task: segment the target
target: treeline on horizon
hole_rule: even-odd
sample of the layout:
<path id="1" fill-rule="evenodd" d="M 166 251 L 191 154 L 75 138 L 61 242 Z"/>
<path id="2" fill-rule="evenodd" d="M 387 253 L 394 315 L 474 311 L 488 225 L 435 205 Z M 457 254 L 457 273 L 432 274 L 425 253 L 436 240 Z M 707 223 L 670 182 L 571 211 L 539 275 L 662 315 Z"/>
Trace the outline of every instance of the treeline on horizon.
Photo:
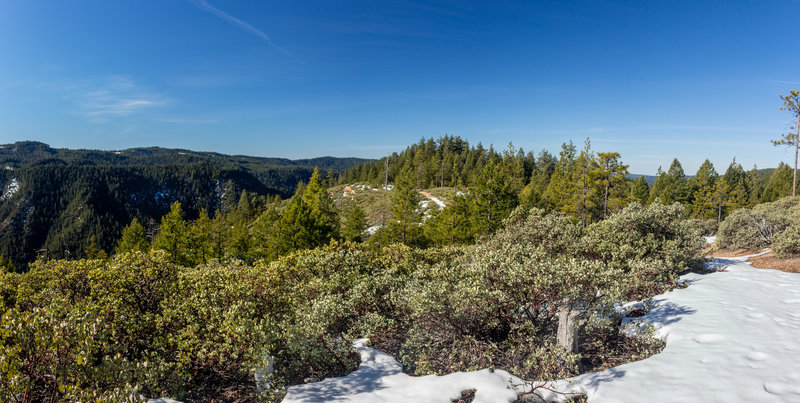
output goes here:
<path id="1" fill-rule="evenodd" d="M 423 139 L 405 150 L 378 161 L 367 162 L 325 179 L 317 169 L 307 183 L 300 182 L 292 198 L 265 197 L 240 186 L 217 192 L 225 198 L 203 204 L 174 194 L 173 199 L 186 200 L 173 206 L 160 222 L 135 219 L 127 228 L 109 228 L 92 232 L 92 239 L 81 239 L 83 249 L 73 245 L 71 254 L 52 252 L 46 258 L 97 257 L 97 252 L 160 249 L 167 250 L 174 263 L 193 266 L 213 259 L 274 260 L 291 252 L 325 245 L 333 239 L 363 241 L 382 246 L 398 243 L 421 247 L 469 244 L 494 233 L 516 206 L 561 212 L 584 227 L 607 217 L 634 202 L 646 205 L 659 201 L 664 204 L 681 203 L 686 217 L 707 220 L 706 227 L 713 228 L 733 210 L 776 200 L 791 193 L 791 168 L 782 162 L 775 170 L 760 171 L 755 167 L 747 172 L 735 159 L 721 175 L 707 159 L 693 176 L 688 178 L 676 158 L 665 172 L 660 169 L 651 187 L 643 176 L 632 179 L 618 152 L 593 152 L 588 138 L 580 150 L 573 142 L 564 143 L 558 157 L 544 150 L 537 155 L 509 146 L 503 151 L 471 145 L 459 137 L 445 136 L 438 139 Z M 378 185 L 389 183 L 395 187 L 387 192 L 384 219 L 379 223 L 368 222 L 364 207 L 355 202 L 335 204 L 328 186 L 366 182 Z M 442 209 L 421 210 L 419 190 L 433 187 L 451 187 L 457 190 Z M 97 215 L 114 214 L 113 204 L 82 199 L 86 206 L 75 205 L 70 210 L 86 213 L 87 206 L 97 210 Z M 373 233 L 364 232 L 372 223 L 380 227 Z M 80 213 L 72 213 L 76 221 L 82 221 Z M 38 186 L 46 190 L 50 185 L 43 183 Z M 94 222 L 99 229 L 104 220 Z M 199 174 L 183 171 L 188 176 Z"/>
<path id="2" fill-rule="evenodd" d="M 791 194 L 792 171 L 788 165 L 781 162 L 776 169 L 759 169 L 755 166 L 747 171 L 734 159 L 721 175 L 707 158 L 692 177 L 687 176 L 677 157 L 665 172 L 660 167 L 651 187 L 643 176 L 632 179 L 627 166 L 623 164 L 619 152 L 592 152 L 588 137 L 581 151 L 572 142 L 564 143 L 558 157 L 543 149 L 538 155 L 510 146 L 500 153 L 492 147 L 470 146 L 468 142 L 456 136 L 443 136 L 436 140 L 424 138 L 399 153 L 347 169 L 339 177 L 339 183 L 367 182 L 381 184 L 388 178 L 391 183 L 402 171 L 412 171 L 417 188 L 445 187 L 476 188 L 486 177 L 492 177 L 499 165 L 503 165 L 502 171 L 517 191 L 519 204 L 561 211 L 581 220 L 594 221 L 632 201 L 649 204 L 658 199 L 666 205 L 676 201 L 687 207 L 686 215 L 695 218 L 720 220 L 734 209 L 772 201 Z"/>

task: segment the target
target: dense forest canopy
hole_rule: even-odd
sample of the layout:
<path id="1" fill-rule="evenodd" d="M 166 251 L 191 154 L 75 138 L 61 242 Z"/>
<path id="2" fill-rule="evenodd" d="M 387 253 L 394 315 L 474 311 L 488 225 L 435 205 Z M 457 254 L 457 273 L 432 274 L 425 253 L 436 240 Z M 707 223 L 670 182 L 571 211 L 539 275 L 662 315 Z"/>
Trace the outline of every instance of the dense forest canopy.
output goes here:
<path id="1" fill-rule="evenodd" d="M 90 245 L 109 253 L 115 250 L 126 226 L 136 219 L 143 228 L 149 245 L 154 243 L 174 201 L 180 203 L 180 219 L 196 233 L 195 238 L 217 246 L 200 246 L 199 258 L 176 258 L 182 264 L 200 264 L 211 258 L 273 259 L 296 250 L 323 245 L 333 239 L 365 240 L 385 246 L 396 242 L 422 247 L 470 243 L 494 233 L 516 206 L 560 212 L 586 228 L 633 203 L 682 203 L 686 217 L 719 222 L 735 209 L 776 200 L 791 193 L 792 170 L 782 162 L 776 169 L 744 169 L 735 159 L 720 173 L 707 159 L 693 175 L 687 175 L 677 158 L 653 178 L 631 175 L 618 152 L 594 152 L 588 138 L 580 148 L 572 142 L 564 143 L 557 155 L 544 149 L 536 154 L 509 145 L 503 150 L 471 144 L 456 136 L 447 136 L 425 139 L 380 160 L 337 159 L 330 157 L 295 161 L 154 148 L 107 151 L 53 149 L 43 143 L 21 142 L 0 148 L 2 194 L 0 201 L 0 253 L 21 269 L 38 256 L 46 258 L 81 258 Z M 368 198 L 336 197 L 339 187 L 356 184 L 377 191 Z M 426 188 L 443 198 L 442 207 L 430 208 Z"/>
<path id="2" fill-rule="evenodd" d="M 112 151 L 55 149 L 39 142 L 19 142 L 0 146 L 0 205 L 0 254 L 22 267 L 40 255 L 50 258 L 75 258 L 84 256 L 84 251 L 93 236 L 100 248 L 112 251 L 123 229 L 135 217 L 154 234 L 160 217 L 168 212 L 173 201 L 181 201 L 188 218 L 195 219 L 203 210 L 212 217 L 219 211 L 227 212 L 238 203 L 242 193 L 246 191 L 257 205 L 279 197 L 291 197 L 298 182 L 308 181 L 317 165 L 326 174 L 367 161 L 362 159 L 326 157 L 293 161 L 289 159 L 230 156 L 214 153 L 166 149 L 154 147 Z"/>

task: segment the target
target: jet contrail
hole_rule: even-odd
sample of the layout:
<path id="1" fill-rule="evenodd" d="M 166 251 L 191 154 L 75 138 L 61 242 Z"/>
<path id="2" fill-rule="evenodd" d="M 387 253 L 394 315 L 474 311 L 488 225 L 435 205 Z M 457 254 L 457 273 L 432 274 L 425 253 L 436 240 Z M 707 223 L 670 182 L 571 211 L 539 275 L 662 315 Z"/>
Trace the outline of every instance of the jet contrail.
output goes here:
<path id="1" fill-rule="evenodd" d="M 293 54 L 274 43 L 269 36 L 262 31 L 247 23 L 211 5 L 204 0 L 190 0 L 194 5 L 201 9 L 211 13 L 228 22 L 251 33 L 265 41 L 272 47 L 288 56 L 293 58 L 305 64 L 305 62 Z"/>

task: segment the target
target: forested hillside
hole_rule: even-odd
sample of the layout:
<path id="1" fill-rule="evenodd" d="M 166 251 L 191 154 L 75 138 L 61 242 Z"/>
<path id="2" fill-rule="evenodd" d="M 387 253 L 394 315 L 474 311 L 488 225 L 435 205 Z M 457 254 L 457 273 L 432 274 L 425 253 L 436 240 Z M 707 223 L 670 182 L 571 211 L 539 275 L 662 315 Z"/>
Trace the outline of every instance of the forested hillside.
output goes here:
<path id="1" fill-rule="evenodd" d="M 111 151 L 55 149 L 38 142 L 19 142 L 0 146 L 0 212 L 0 253 L 21 269 L 39 255 L 48 258 L 77 258 L 86 256 L 85 250 L 93 241 L 96 248 L 112 251 L 124 227 L 135 217 L 144 224 L 152 236 L 157 232 L 158 222 L 173 202 L 181 201 L 188 218 L 196 218 L 202 210 L 213 216 L 218 211 L 227 211 L 237 204 L 244 191 L 255 204 L 291 195 L 298 182 L 308 181 L 316 165 L 331 172 L 366 160 L 328 157 L 294 161 L 284 159 L 237 156 L 156 148 L 148 148 Z"/>
<path id="2" fill-rule="evenodd" d="M 580 149 L 571 142 L 563 144 L 558 156 L 544 150 L 536 154 L 509 146 L 501 151 L 452 136 L 423 140 L 376 162 L 328 157 L 301 161 L 237 156 L 155 148 L 123 150 L 114 152 L 54 149 L 40 143 L 22 142 L 0 148 L 2 194 L 0 200 L 0 253 L 21 269 L 38 256 L 46 258 L 78 258 L 86 256 L 88 247 L 113 253 L 126 225 L 136 218 L 151 245 L 158 233 L 161 219 L 176 201 L 181 203 L 180 218 L 189 229 L 201 215 L 210 219 L 218 240 L 212 242 L 207 229 L 195 228 L 196 240 L 217 246 L 196 245 L 200 258 L 182 258 L 178 262 L 200 264 L 211 258 L 234 257 L 251 261 L 263 258 L 274 259 L 292 251 L 322 245 L 333 239 L 366 240 L 383 246 L 398 242 L 421 247 L 468 244 L 494 233 L 516 205 L 560 212 L 586 227 L 633 203 L 682 203 L 686 217 L 706 220 L 702 225 L 712 231 L 732 210 L 778 199 L 791 193 L 791 169 L 782 163 L 775 169 L 745 169 L 734 159 L 722 174 L 707 160 L 693 176 L 687 176 L 678 160 L 652 178 L 630 174 L 618 152 L 594 152 L 588 139 Z M 308 183 L 314 168 L 310 163 L 321 167 L 312 187 L 323 193 L 328 199 L 312 200 L 297 183 Z M 441 205 L 433 204 L 425 195 L 439 195 Z M 325 210 L 318 218 L 308 218 L 312 209 Z M 315 220 L 325 220 L 324 229 L 317 228 Z M 289 202 L 279 201 L 295 193 Z"/>

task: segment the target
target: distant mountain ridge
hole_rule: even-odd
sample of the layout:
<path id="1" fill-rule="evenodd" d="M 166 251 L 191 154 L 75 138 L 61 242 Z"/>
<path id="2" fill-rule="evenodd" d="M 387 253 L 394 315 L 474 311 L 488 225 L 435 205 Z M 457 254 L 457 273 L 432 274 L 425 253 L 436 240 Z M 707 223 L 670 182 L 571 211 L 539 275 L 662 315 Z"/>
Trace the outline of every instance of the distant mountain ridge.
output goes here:
<path id="1" fill-rule="evenodd" d="M 12 259 L 18 267 L 32 261 L 40 251 L 46 251 L 49 257 L 66 258 L 80 255 L 93 235 L 101 248 L 111 251 L 123 228 L 136 216 L 141 222 L 156 221 L 167 212 L 173 202 L 180 201 L 190 218 L 205 210 L 212 214 L 219 208 L 236 202 L 243 191 L 253 195 L 290 197 L 299 181 L 308 181 L 316 166 L 324 173 L 334 173 L 370 161 L 366 159 L 325 157 L 298 160 L 245 156 L 155 147 L 126 149 L 116 151 L 57 149 L 41 142 L 23 141 L 0 145 L 0 254 Z"/>
<path id="2" fill-rule="evenodd" d="M 21 141 L 10 144 L 0 144 L 0 163 L 13 168 L 18 167 L 56 163 L 87 165 L 143 165 L 189 163 L 199 162 L 205 160 L 219 164 L 243 165 L 250 164 L 263 164 L 281 166 L 318 167 L 322 170 L 340 170 L 372 160 L 349 157 L 341 158 L 328 156 L 306 159 L 293 160 L 284 158 L 237 155 L 229 155 L 213 152 L 155 147 L 144 147 L 119 150 L 102 150 L 53 148 L 44 143 L 33 141 Z"/>

